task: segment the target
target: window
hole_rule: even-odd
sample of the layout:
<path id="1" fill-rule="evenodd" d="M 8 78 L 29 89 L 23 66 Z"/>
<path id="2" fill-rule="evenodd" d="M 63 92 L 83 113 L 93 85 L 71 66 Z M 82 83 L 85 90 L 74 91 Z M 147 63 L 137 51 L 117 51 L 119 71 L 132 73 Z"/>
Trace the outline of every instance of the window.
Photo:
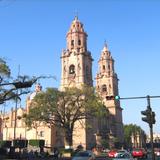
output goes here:
<path id="1" fill-rule="evenodd" d="M 44 131 L 40 131 L 40 137 L 44 137 Z"/>
<path id="2" fill-rule="evenodd" d="M 81 40 L 78 40 L 78 45 L 81 45 Z"/>
<path id="3" fill-rule="evenodd" d="M 103 85 L 102 86 L 102 92 L 106 92 L 107 90 L 107 88 L 105 84 Z"/>
<path id="4" fill-rule="evenodd" d="M 73 65 L 72 64 L 69 68 L 69 74 L 74 74 L 75 72 L 75 66 Z"/>
<path id="5" fill-rule="evenodd" d="M 105 70 L 105 65 L 103 65 L 103 70 Z"/>
<path id="6" fill-rule="evenodd" d="M 108 70 L 110 70 L 110 65 L 108 65 Z"/>
<path id="7" fill-rule="evenodd" d="M 74 46 L 74 40 L 71 40 L 71 45 Z"/>

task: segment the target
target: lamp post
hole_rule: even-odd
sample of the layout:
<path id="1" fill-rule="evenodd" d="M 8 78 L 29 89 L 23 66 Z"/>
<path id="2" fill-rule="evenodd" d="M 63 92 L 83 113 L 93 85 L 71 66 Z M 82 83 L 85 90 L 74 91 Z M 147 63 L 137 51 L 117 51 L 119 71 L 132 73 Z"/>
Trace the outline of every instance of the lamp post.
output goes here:
<path id="1" fill-rule="evenodd" d="M 15 141 L 16 137 L 16 133 L 17 119 L 17 113 L 18 101 L 18 97 L 16 97 L 15 111 L 14 118 L 14 136 L 13 138 Z M 17 96 L 18 94 L 18 88 L 17 90 Z"/>

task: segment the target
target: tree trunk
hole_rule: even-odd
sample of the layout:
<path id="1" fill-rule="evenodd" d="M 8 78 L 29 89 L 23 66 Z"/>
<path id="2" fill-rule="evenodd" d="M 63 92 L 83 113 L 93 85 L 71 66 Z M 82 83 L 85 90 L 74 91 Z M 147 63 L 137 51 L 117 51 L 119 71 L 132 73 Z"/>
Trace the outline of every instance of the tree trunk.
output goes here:
<path id="1" fill-rule="evenodd" d="M 66 149 L 71 148 L 72 148 L 73 142 L 73 134 L 72 136 L 73 131 L 69 130 L 66 130 L 65 133 L 64 141 L 65 143 L 65 148 L 68 148 Z"/>

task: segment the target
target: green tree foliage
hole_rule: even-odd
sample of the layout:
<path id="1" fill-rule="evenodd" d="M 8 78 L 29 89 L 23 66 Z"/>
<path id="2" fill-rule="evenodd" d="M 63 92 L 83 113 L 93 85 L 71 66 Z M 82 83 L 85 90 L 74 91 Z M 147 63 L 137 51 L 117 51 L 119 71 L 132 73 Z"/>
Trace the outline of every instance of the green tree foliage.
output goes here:
<path id="1" fill-rule="evenodd" d="M 125 147 L 130 148 L 132 147 L 131 138 L 132 135 L 137 135 L 137 133 L 141 133 L 142 135 L 146 135 L 142 128 L 141 127 L 136 125 L 137 124 L 127 124 L 129 125 L 124 125 L 124 137 Z"/>
<path id="2" fill-rule="evenodd" d="M 70 146 L 72 146 L 72 136 L 74 128 L 75 122 L 80 121 L 84 119 L 88 119 L 92 118 L 96 116 L 102 116 L 106 114 L 106 109 L 103 105 L 101 99 L 95 93 L 93 88 L 85 86 L 83 86 L 82 89 L 74 88 L 66 88 L 65 91 L 58 91 L 57 89 L 49 88 L 44 92 L 42 92 L 36 95 L 31 104 L 30 108 L 29 113 L 26 117 L 26 124 L 31 127 L 32 126 L 38 121 L 39 122 L 44 122 L 48 124 L 57 126 L 63 129 L 65 136 L 66 143 Z"/>
<path id="3" fill-rule="evenodd" d="M 9 99 L 9 94 L 10 96 L 12 92 L 8 91 L 9 90 L 5 88 L 7 87 L 2 85 L 2 84 L 7 83 L 9 82 L 11 73 L 10 70 L 10 69 L 6 62 L 1 58 L 0 59 L 0 104 L 4 103 L 4 101 Z"/>
<path id="4" fill-rule="evenodd" d="M 2 82 L 7 80 L 10 76 L 10 71 L 9 67 L 6 63 L 1 57 L 0 59 L 0 83 L 2 83 Z"/>

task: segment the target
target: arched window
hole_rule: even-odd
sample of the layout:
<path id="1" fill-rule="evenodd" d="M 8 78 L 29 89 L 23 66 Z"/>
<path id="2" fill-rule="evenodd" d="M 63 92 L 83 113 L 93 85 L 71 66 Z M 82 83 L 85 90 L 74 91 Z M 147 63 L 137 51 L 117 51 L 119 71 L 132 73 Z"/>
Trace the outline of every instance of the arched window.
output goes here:
<path id="1" fill-rule="evenodd" d="M 69 70 L 69 74 L 74 74 L 75 72 L 75 66 L 74 65 L 70 65 Z"/>
<path id="2" fill-rule="evenodd" d="M 108 63 L 108 70 L 110 70 L 110 65 Z"/>
<path id="3" fill-rule="evenodd" d="M 104 85 L 102 85 L 102 92 L 107 92 L 107 87 L 104 83 Z"/>
<path id="4" fill-rule="evenodd" d="M 105 70 L 105 65 L 103 65 L 103 70 Z"/>
<path id="5" fill-rule="evenodd" d="M 81 45 L 81 40 L 78 40 L 78 45 Z"/>
<path id="6" fill-rule="evenodd" d="M 74 46 L 74 40 L 71 40 L 71 46 Z"/>

